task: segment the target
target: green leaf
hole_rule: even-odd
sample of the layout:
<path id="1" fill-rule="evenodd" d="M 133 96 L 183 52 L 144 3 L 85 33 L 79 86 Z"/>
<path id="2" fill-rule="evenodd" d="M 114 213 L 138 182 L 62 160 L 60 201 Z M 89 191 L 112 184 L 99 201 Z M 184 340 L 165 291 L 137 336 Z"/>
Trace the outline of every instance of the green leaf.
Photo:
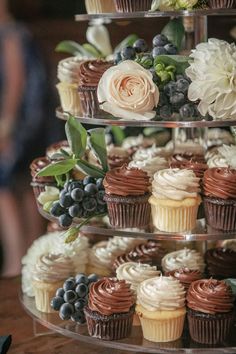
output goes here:
<path id="1" fill-rule="evenodd" d="M 86 149 L 87 143 L 87 132 L 85 128 L 72 116 L 70 116 L 67 121 L 65 127 L 66 134 L 69 145 L 72 152 L 78 158 L 84 155 Z"/>
<path id="2" fill-rule="evenodd" d="M 175 66 L 176 70 L 175 74 L 183 74 L 185 73 L 185 69 L 189 66 L 189 60 L 190 60 L 188 56 L 176 55 L 158 55 L 154 60 L 154 67 L 159 64 L 163 64 L 166 66 L 170 66 L 168 65 Z"/>
<path id="3" fill-rule="evenodd" d="M 76 227 L 72 227 L 67 230 L 65 234 L 66 240 L 65 238 L 65 243 L 69 243 L 73 242 L 77 239 L 79 231 L 79 229 L 77 225 Z"/>
<path id="4" fill-rule="evenodd" d="M 158 133 L 162 132 L 166 130 L 165 128 L 155 127 L 148 127 L 144 128 L 143 132 L 144 136 L 146 136 L 147 137 L 152 135 Z"/>
<path id="5" fill-rule="evenodd" d="M 56 46 L 55 51 L 58 52 L 63 52 L 71 54 L 75 56 L 79 54 L 83 56 L 90 57 L 92 58 L 93 56 L 90 52 L 86 50 L 83 46 L 78 43 L 74 41 L 69 40 L 65 40 L 63 41 L 62 41 Z"/>
<path id="6" fill-rule="evenodd" d="M 111 129 L 112 134 L 116 145 L 121 146 L 124 139 L 125 139 L 125 135 L 124 131 L 121 127 L 117 126 L 112 126 Z"/>
<path id="7" fill-rule="evenodd" d="M 47 166 L 40 170 L 37 174 L 37 176 L 43 177 L 44 176 L 55 176 L 65 174 L 74 168 L 77 162 L 77 160 L 75 159 L 67 159 L 65 160 L 59 161 L 51 164 Z"/>
<path id="8" fill-rule="evenodd" d="M 85 43 L 82 45 L 84 49 L 90 53 L 93 57 L 98 58 L 102 57 L 102 55 L 100 51 L 92 45 L 89 43 Z"/>
<path id="9" fill-rule="evenodd" d="M 86 174 L 95 178 L 105 177 L 105 172 L 99 168 L 93 165 L 92 165 L 85 161 L 80 159 L 80 160 L 77 161 L 77 166 Z"/>
<path id="10" fill-rule="evenodd" d="M 89 135 L 90 135 L 89 139 L 89 143 L 92 149 L 96 156 L 99 160 L 101 164 L 103 169 L 105 172 L 108 171 L 107 153 L 105 137 L 105 129 L 103 128 L 97 128 L 89 130 Z"/>
<path id="11" fill-rule="evenodd" d="M 133 46 L 134 43 L 138 38 L 139 37 L 135 34 L 131 34 L 125 38 L 115 47 L 114 52 L 115 53 L 117 53 L 121 51 L 121 49 L 127 46 Z"/>
<path id="12" fill-rule="evenodd" d="M 166 25 L 161 32 L 163 34 L 168 38 L 170 42 L 174 44 L 178 49 L 179 51 L 181 48 L 183 39 L 185 35 L 185 31 L 181 17 L 177 18 L 175 18 L 169 21 Z"/>

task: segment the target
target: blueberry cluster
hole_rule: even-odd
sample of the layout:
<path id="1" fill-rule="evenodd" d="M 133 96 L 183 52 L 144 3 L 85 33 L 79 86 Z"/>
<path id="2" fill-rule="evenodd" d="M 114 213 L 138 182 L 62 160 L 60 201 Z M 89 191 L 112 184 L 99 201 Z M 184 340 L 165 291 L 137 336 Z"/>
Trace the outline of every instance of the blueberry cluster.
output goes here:
<path id="1" fill-rule="evenodd" d="M 159 55 L 173 55 L 177 54 L 178 51 L 176 46 L 169 41 L 167 37 L 163 34 L 157 34 L 153 39 L 152 43 L 153 45 L 152 54 L 153 58 L 154 58 Z"/>
<path id="2" fill-rule="evenodd" d="M 160 92 L 160 97 L 159 104 L 157 109 L 157 113 L 162 119 L 167 120 L 173 120 L 172 114 L 176 113 L 180 115 L 181 120 L 197 120 L 202 118 L 199 112 L 195 103 L 189 101 L 187 96 L 190 83 L 189 78 L 184 75 L 176 75 L 175 80 L 171 80 L 163 86 Z"/>
<path id="3" fill-rule="evenodd" d="M 107 208 L 106 203 L 103 199 L 105 194 L 103 184 L 103 178 L 96 179 L 90 176 L 86 176 L 83 180 L 77 181 L 70 181 L 66 183 L 61 191 L 59 196 L 59 200 L 54 202 L 50 210 L 51 215 L 58 218 L 60 226 L 64 227 L 68 227 L 71 225 L 74 218 L 86 218 L 91 216 L 100 214 L 106 212 Z"/>
<path id="4" fill-rule="evenodd" d="M 120 52 L 116 53 L 115 58 L 115 62 L 117 65 L 120 61 L 125 60 L 133 60 L 135 59 L 137 54 L 142 53 L 144 53 L 148 51 L 148 46 L 145 40 L 140 38 L 134 42 L 133 46 L 127 46 L 123 48 L 122 49 Z"/>
<path id="5" fill-rule="evenodd" d="M 70 319 L 80 324 L 86 323 L 85 316 L 83 310 L 85 305 L 87 305 L 88 299 L 89 289 L 89 285 L 93 282 L 97 282 L 98 278 L 96 274 L 92 274 L 88 276 L 81 273 L 73 277 L 68 278 L 64 283 L 62 288 L 58 288 L 55 295 L 51 301 L 51 306 L 55 311 L 59 311 L 59 315 L 62 320 L 68 320 Z"/>

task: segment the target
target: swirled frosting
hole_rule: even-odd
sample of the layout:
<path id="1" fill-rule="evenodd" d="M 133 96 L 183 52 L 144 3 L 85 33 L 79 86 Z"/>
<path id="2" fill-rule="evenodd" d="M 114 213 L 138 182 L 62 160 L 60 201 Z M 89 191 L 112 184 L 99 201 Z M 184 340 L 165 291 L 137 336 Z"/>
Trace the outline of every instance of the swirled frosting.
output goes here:
<path id="1" fill-rule="evenodd" d="M 147 279 L 159 276 L 161 272 L 157 270 L 157 268 L 148 264 L 144 264 L 132 262 L 122 263 L 116 270 L 116 275 L 119 280 L 124 280 L 131 285 L 131 289 L 135 291 L 135 293 L 136 293 L 138 285 L 143 281 Z"/>
<path id="2" fill-rule="evenodd" d="M 207 196 L 225 199 L 236 199 L 236 169 L 224 168 L 211 168 L 204 172 L 203 184 L 204 194 Z"/>
<path id="3" fill-rule="evenodd" d="M 89 60 L 81 63 L 80 67 L 79 78 L 79 85 L 82 86 L 86 86 L 90 87 L 92 86 L 97 87 L 99 81 L 104 72 L 110 67 L 112 66 L 112 64 L 108 62 L 106 62 L 102 60 Z"/>
<path id="4" fill-rule="evenodd" d="M 35 264 L 34 269 L 32 272 L 34 280 L 40 281 L 51 282 L 56 282 L 67 278 L 75 274 L 74 265 L 72 259 L 61 254 L 45 254 L 41 255 Z"/>
<path id="5" fill-rule="evenodd" d="M 207 250 L 205 254 L 205 259 L 207 266 L 208 273 L 212 276 L 216 277 L 217 278 L 228 278 L 232 277 L 232 278 L 236 277 L 236 251 L 230 249 L 218 247 L 219 248 L 212 248 Z"/>
<path id="6" fill-rule="evenodd" d="M 79 70 L 81 62 L 82 62 L 81 59 L 80 59 L 76 57 L 70 57 L 62 60 L 58 63 L 57 74 L 58 79 L 62 82 L 74 83 L 78 83 L 79 81 Z"/>
<path id="7" fill-rule="evenodd" d="M 124 149 L 120 147 L 112 146 L 114 147 L 110 147 L 107 152 L 108 164 L 110 168 L 111 169 L 115 168 L 120 167 L 126 163 L 128 164 L 130 160 L 130 157 L 128 152 Z"/>
<path id="8" fill-rule="evenodd" d="M 152 184 L 152 193 L 156 198 L 163 199 L 182 200 L 186 198 L 194 198 L 198 196 L 198 192 L 200 191 L 199 186 L 199 178 L 195 175 L 193 171 L 185 169 L 179 169 L 165 169 L 158 172 L 154 174 L 154 178 Z"/>
<path id="9" fill-rule="evenodd" d="M 171 252 L 165 255 L 162 260 L 162 267 L 164 271 L 164 272 L 168 272 L 174 270 L 185 267 L 190 269 L 193 270 L 199 270 L 203 272 L 205 268 L 205 265 L 204 260 L 200 253 L 195 250 L 184 248 L 184 249 Z"/>
<path id="10" fill-rule="evenodd" d="M 197 269 L 191 269 L 184 267 L 179 269 L 177 269 L 169 272 L 168 271 L 166 275 L 174 277 L 174 278 L 179 280 L 184 287 L 186 291 L 187 291 L 189 287 L 192 282 L 203 278 L 203 274 Z"/>
<path id="11" fill-rule="evenodd" d="M 193 170 L 193 171 L 197 177 L 202 178 L 204 174 L 204 172 L 208 167 L 202 155 L 184 154 L 176 154 L 174 155 L 173 155 L 169 162 L 169 166 L 172 168 L 188 169 Z"/>
<path id="12" fill-rule="evenodd" d="M 171 277 L 160 276 L 143 281 L 138 287 L 137 292 L 137 303 L 144 307 L 147 311 L 168 310 L 175 310 L 184 307 L 185 303 L 185 292 L 184 288 L 179 281 Z"/>
<path id="13" fill-rule="evenodd" d="M 230 249 L 234 251 L 235 253 L 236 251 L 236 239 L 228 239 L 230 240 L 225 240 L 221 241 L 221 247 L 226 249 Z"/>
<path id="14" fill-rule="evenodd" d="M 134 305 L 135 299 L 133 292 L 130 288 L 130 285 L 123 280 L 119 280 L 115 278 L 102 278 L 96 282 L 91 284 L 89 295 L 88 306 L 90 310 L 98 312 L 103 315 L 107 315 L 108 316 L 117 313 L 125 313 L 129 312 L 131 307 Z"/>
<path id="15" fill-rule="evenodd" d="M 135 196 L 139 195 L 143 195 L 149 192 L 150 183 L 147 173 L 141 170 L 133 168 L 128 168 L 127 164 L 122 166 L 123 167 L 113 169 L 107 172 L 103 182 L 104 184 L 105 190 L 107 194 L 117 195 L 122 196 L 128 196 L 132 195 Z"/>
<path id="16" fill-rule="evenodd" d="M 146 159 L 148 160 L 134 161 L 134 160 L 129 163 L 129 167 L 132 168 L 137 168 L 146 172 L 150 178 L 153 178 L 153 175 L 158 171 L 164 169 L 166 169 L 168 166 L 167 160 L 163 157 L 157 156 L 157 157 Z"/>
<path id="17" fill-rule="evenodd" d="M 233 295 L 230 286 L 223 281 L 212 279 L 204 279 L 195 281 L 191 284 L 187 294 L 187 306 L 193 310 L 205 313 L 213 314 L 230 312 L 233 308 Z"/>
<path id="18" fill-rule="evenodd" d="M 137 161 L 145 161 L 145 160 L 153 158 L 157 156 L 166 157 L 168 157 L 170 153 L 169 152 L 169 151 L 164 148 L 157 147 L 154 143 L 151 147 L 147 148 L 140 148 L 136 151 L 132 157 L 132 160 Z"/>
<path id="19" fill-rule="evenodd" d="M 184 152 L 186 153 L 181 153 L 172 155 L 170 159 L 170 163 L 173 163 L 171 162 L 178 164 L 184 163 L 190 161 L 192 162 L 205 163 L 205 160 L 204 155 L 200 154 L 196 154 L 190 153 Z"/>

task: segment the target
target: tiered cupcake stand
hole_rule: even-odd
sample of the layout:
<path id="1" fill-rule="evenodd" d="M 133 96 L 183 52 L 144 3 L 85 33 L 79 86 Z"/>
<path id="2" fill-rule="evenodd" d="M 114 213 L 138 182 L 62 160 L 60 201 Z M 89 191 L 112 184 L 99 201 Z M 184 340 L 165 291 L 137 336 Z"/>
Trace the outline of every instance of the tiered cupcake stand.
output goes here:
<path id="1" fill-rule="evenodd" d="M 79 325 L 71 321 L 63 321 L 59 318 L 58 313 L 48 314 L 40 312 L 36 309 L 35 305 L 34 298 L 30 298 L 25 295 L 21 295 L 21 301 L 26 311 L 33 319 L 52 331 L 77 340 L 91 344 L 102 346 L 105 348 L 112 348 L 131 352 L 154 353 L 202 353 L 206 354 L 211 353 L 236 353 L 236 330 L 235 325 L 232 329 L 231 334 L 226 342 L 215 346 L 208 346 L 199 344 L 192 341 L 186 329 L 181 338 L 175 342 L 163 343 L 155 343 L 145 340 L 142 335 L 142 330 L 140 326 L 133 326 L 132 332 L 130 337 L 119 341 L 106 341 L 97 339 L 89 336 L 86 325 Z M 186 242 L 196 241 L 205 242 L 236 238 L 236 232 L 221 232 L 213 229 L 207 226 L 204 219 L 199 219 L 197 223 L 196 229 L 190 232 L 178 233 L 167 233 L 158 231 L 151 226 L 146 230 L 115 230 L 110 227 L 98 227 L 88 223 L 82 227 L 82 231 L 91 234 L 100 234 L 108 237 L 116 235 L 126 237 L 136 237 L 159 240 Z M 177 17 L 181 16 L 190 19 L 194 25 L 193 38 L 193 45 L 207 38 L 207 22 L 208 16 L 236 16 L 236 9 L 220 9 L 218 10 L 173 11 L 169 12 L 151 12 L 102 14 L 90 15 L 76 15 L 76 21 L 88 21 L 99 18 L 103 18 L 111 20 L 142 19 L 161 17 Z M 149 126 L 169 128 L 184 128 L 188 129 L 197 128 L 217 127 L 236 126 L 236 121 L 229 120 L 221 121 L 185 121 L 171 120 L 166 121 L 155 119 L 151 121 L 142 121 L 120 120 L 104 113 L 102 116 L 94 117 L 75 117 L 82 123 L 97 125 L 106 125 L 131 126 L 140 127 Z M 56 112 L 58 118 L 66 120 L 69 115 L 58 108 Z M 46 218 L 56 222 L 50 215 L 39 209 L 40 213 Z"/>

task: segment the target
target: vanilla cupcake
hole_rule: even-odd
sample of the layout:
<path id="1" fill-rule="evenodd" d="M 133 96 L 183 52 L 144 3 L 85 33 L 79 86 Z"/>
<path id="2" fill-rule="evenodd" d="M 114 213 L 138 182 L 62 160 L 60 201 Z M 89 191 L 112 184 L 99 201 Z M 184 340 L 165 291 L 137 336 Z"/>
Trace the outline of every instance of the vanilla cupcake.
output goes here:
<path id="1" fill-rule="evenodd" d="M 138 314 L 141 324 L 144 338 L 150 341 L 157 342 L 168 342 L 176 340 L 181 337 L 183 330 L 186 311 L 185 304 L 185 292 L 184 288 L 179 281 L 171 277 L 164 277 L 160 276 L 143 281 L 138 287 L 137 292 L 137 298 L 136 313 Z"/>
<path id="2" fill-rule="evenodd" d="M 128 166 L 128 167 L 133 168 L 137 168 L 147 173 L 151 180 L 152 180 L 155 173 L 160 170 L 168 168 L 168 164 L 167 160 L 164 157 L 158 156 L 156 157 L 155 157 L 144 160 L 131 161 Z"/>
<path id="3" fill-rule="evenodd" d="M 62 254 L 43 254 L 37 261 L 34 268 L 33 273 L 33 283 L 35 294 L 35 303 L 37 310 L 47 313 L 53 312 L 50 305 L 51 300 L 55 295 L 56 290 L 61 287 L 64 281 L 69 277 L 75 275 L 74 268 L 74 264 L 71 258 L 63 256 Z"/>
<path id="4" fill-rule="evenodd" d="M 184 248 L 184 249 L 172 252 L 169 253 L 164 256 L 162 260 L 162 268 L 165 273 L 176 270 L 177 269 L 184 268 L 182 267 L 187 268 L 191 270 L 198 270 L 203 273 L 205 268 L 205 263 L 203 258 L 201 254 L 195 250 Z"/>
<path id="5" fill-rule="evenodd" d="M 88 14 L 107 13 L 111 13 L 116 12 L 115 6 L 113 0 L 85 0 L 85 2 L 86 10 Z"/>
<path id="6" fill-rule="evenodd" d="M 181 232 L 191 230 L 195 228 L 196 224 L 198 208 L 201 202 L 200 193 L 199 179 L 192 170 L 182 169 L 164 169 L 154 174 L 154 178 L 152 184 L 152 195 L 149 200 L 152 211 L 152 218 L 154 226 L 161 231 L 170 232 Z"/>

